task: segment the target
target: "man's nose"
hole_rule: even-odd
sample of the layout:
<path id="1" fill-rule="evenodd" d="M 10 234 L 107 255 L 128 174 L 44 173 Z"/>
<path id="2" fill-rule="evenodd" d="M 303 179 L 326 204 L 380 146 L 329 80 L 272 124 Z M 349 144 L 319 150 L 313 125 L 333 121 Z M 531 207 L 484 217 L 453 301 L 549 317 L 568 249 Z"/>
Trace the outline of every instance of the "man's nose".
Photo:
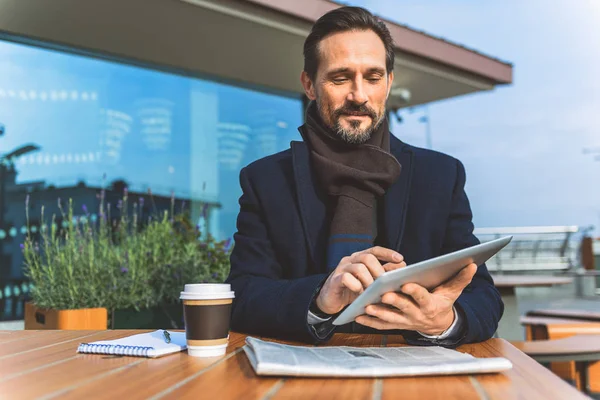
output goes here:
<path id="1" fill-rule="evenodd" d="M 364 85 L 361 79 L 355 79 L 353 83 L 351 92 L 348 95 L 348 101 L 355 103 L 362 104 L 367 102 L 368 98 L 366 94 L 364 89 Z"/>

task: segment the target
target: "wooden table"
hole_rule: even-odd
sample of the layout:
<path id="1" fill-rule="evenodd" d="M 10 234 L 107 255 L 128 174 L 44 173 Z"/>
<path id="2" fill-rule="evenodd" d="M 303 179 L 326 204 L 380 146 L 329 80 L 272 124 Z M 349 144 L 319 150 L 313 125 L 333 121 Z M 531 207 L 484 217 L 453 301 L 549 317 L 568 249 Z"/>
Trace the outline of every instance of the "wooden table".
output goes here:
<path id="1" fill-rule="evenodd" d="M 586 393 L 591 393 L 588 371 L 589 363 L 600 361 L 600 335 L 577 335 L 561 339 L 553 340 L 545 340 L 521 342 L 514 342 L 513 344 L 522 351 L 536 360 L 541 363 L 573 361 L 578 375 L 581 377 L 580 385 Z"/>
<path id="2" fill-rule="evenodd" d="M 509 340 L 520 341 L 524 339 L 524 332 L 520 325 L 519 320 L 520 315 L 519 313 L 516 292 L 516 287 L 538 287 L 569 284 L 573 282 L 573 279 L 568 277 L 542 276 L 534 275 L 494 275 L 493 280 L 501 295 L 505 306 L 503 317 L 500 321 L 497 333 L 499 337 Z"/>
<path id="3" fill-rule="evenodd" d="M 372 379 L 334 379 L 257 377 L 242 350 L 245 335 L 232 333 L 226 357 L 216 359 L 202 359 L 190 357 L 184 352 L 155 359 L 76 354 L 78 343 L 118 338 L 145 331 L 135 330 L 115 331 L 0 331 L 0 397 L 11 399 L 52 398 L 134 399 L 138 398 L 209 399 L 392 399 L 400 396 L 404 399 L 524 399 L 582 399 L 586 397 L 503 339 L 492 339 L 483 343 L 460 346 L 459 350 L 480 357 L 506 356 L 513 364 L 514 369 L 498 374 Z M 372 335 L 338 334 L 326 345 L 375 346 L 404 346 L 402 337 L 394 335 Z"/>

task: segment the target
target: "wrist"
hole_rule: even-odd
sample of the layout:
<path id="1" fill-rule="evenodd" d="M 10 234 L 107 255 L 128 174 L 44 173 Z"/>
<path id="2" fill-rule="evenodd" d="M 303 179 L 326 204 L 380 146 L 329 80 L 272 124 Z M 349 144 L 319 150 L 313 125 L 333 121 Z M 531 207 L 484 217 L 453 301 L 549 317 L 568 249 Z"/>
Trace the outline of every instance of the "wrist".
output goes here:
<path id="1" fill-rule="evenodd" d="M 436 336 L 442 335 L 444 333 L 452 326 L 456 317 L 453 309 L 452 309 L 443 316 L 441 320 L 440 325 L 434 328 L 427 330 L 419 331 L 427 335 Z"/>
<path id="2" fill-rule="evenodd" d="M 320 292 L 312 303 L 310 308 L 311 312 L 316 315 L 322 317 L 327 317 L 331 315 L 326 308 L 323 305 L 322 306 Z"/>
<path id="3" fill-rule="evenodd" d="M 329 307 L 323 302 L 323 298 L 320 292 L 315 299 L 313 303 L 316 308 L 318 308 L 319 312 L 320 312 L 328 316 L 331 316 L 336 314 L 341 311 L 342 307 L 336 309 Z"/>
<path id="4" fill-rule="evenodd" d="M 315 316 L 319 318 L 323 319 L 331 317 L 331 315 L 325 312 L 317 305 L 316 300 L 312 302 L 311 303 L 309 307 L 309 311 Z"/>

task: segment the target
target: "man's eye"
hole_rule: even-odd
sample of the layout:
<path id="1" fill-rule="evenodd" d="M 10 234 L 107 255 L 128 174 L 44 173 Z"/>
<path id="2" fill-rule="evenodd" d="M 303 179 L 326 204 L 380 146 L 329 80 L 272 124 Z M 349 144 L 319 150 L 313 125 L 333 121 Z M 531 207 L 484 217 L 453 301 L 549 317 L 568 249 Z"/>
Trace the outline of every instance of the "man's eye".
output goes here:
<path id="1" fill-rule="evenodd" d="M 381 77 L 370 77 L 372 78 L 368 78 L 367 80 L 372 83 L 376 83 L 380 81 L 381 79 Z"/>
<path id="2" fill-rule="evenodd" d="M 333 82 L 337 84 L 340 84 L 345 82 L 348 80 L 345 78 L 335 78 L 337 79 L 333 79 Z"/>

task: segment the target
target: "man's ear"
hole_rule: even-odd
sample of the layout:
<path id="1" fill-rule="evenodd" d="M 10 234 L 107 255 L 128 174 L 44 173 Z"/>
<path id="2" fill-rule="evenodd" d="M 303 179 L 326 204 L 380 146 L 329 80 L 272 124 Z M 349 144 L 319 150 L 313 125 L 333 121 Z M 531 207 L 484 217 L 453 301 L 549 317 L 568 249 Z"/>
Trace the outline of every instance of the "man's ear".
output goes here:
<path id="1" fill-rule="evenodd" d="M 315 100 L 316 96 L 315 87 L 312 81 L 306 72 L 307 71 L 302 71 L 301 76 L 301 83 L 304 89 L 306 95 L 309 100 Z"/>
<path id="2" fill-rule="evenodd" d="M 394 73 L 392 70 L 388 75 L 388 84 L 386 100 L 389 98 L 389 94 L 390 94 L 394 78 Z"/>

